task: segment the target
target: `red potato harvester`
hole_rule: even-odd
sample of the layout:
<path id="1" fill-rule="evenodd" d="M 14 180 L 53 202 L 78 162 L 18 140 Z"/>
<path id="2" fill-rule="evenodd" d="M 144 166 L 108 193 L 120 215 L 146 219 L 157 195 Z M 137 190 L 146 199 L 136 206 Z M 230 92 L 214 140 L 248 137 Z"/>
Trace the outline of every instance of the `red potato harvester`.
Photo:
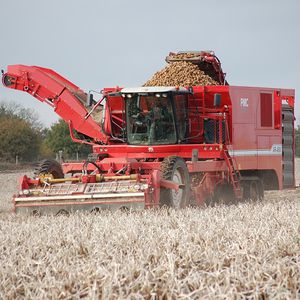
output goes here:
<path id="1" fill-rule="evenodd" d="M 46 214 L 54 214 L 79 210 L 117 209 L 122 208 L 135 209 L 159 207 L 164 205 L 177 208 L 208 203 L 235 201 L 246 199 L 263 199 L 264 190 L 275 190 L 295 187 L 294 90 L 289 89 L 233 86 L 227 84 L 219 61 L 212 52 L 201 51 L 189 60 L 198 65 L 203 64 L 220 84 L 215 86 L 170 87 L 103 88 L 101 100 L 95 101 L 90 93 L 86 93 L 65 78 L 50 69 L 35 66 L 9 65 L 2 79 L 4 86 L 28 93 L 40 101 L 52 106 L 55 112 L 68 123 L 71 137 L 74 142 L 90 144 L 93 150 L 88 159 L 82 162 L 66 162 L 60 165 L 57 161 L 47 160 L 41 163 L 35 178 L 22 177 L 19 191 L 13 198 L 15 212 Z M 166 58 L 168 62 L 175 58 L 171 55 Z"/>

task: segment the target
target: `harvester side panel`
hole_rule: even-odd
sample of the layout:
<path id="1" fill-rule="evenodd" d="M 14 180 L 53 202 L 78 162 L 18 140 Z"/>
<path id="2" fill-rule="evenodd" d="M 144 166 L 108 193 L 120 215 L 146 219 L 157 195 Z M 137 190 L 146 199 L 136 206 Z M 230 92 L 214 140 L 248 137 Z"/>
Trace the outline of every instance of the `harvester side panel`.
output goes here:
<path id="1" fill-rule="evenodd" d="M 236 160 L 237 166 L 240 171 L 248 171 L 252 170 L 258 174 L 261 171 L 275 171 L 278 181 L 278 188 L 291 187 L 295 186 L 294 161 L 294 155 L 284 158 L 283 146 L 282 142 L 283 138 L 282 131 L 282 102 L 289 98 L 289 104 L 287 104 L 290 114 L 285 124 L 289 123 L 289 130 L 286 134 L 285 141 L 294 154 L 294 137 L 293 131 L 294 109 L 294 91 L 292 90 L 265 88 L 239 87 L 229 86 L 232 103 L 232 144 L 230 148 L 230 153 Z M 285 161 L 286 174 L 289 178 L 289 184 L 283 184 L 284 179 L 283 174 L 284 163 Z"/>

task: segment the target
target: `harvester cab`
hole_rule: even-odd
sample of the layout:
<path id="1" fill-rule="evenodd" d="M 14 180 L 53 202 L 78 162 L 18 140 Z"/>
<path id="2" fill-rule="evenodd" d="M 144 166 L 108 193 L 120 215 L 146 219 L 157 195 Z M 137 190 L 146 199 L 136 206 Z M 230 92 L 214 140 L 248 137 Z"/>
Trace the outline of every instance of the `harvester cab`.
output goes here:
<path id="1" fill-rule="evenodd" d="M 138 88 L 126 88 L 121 90 L 121 94 L 125 101 L 126 123 L 127 143 L 131 145 L 158 145 L 175 144 L 182 141 L 185 137 L 187 125 L 187 99 L 189 92 L 186 88 L 164 87 L 140 87 Z"/>

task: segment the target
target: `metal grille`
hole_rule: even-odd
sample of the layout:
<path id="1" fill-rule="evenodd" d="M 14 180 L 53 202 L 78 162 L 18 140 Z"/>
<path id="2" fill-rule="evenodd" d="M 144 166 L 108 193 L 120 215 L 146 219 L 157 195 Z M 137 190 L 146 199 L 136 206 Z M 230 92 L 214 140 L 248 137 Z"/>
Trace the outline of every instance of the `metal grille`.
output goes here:
<path id="1" fill-rule="evenodd" d="M 46 185 L 40 192 L 46 195 L 68 195 L 76 193 L 83 193 L 84 189 L 85 186 L 81 184 L 76 184 L 67 183 L 63 184 L 58 184 Z"/>
<path id="2" fill-rule="evenodd" d="M 209 144 L 218 143 L 225 143 L 226 139 L 225 121 L 222 121 L 222 141 L 218 140 L 220 139 L 219 134 L 219 120 L 207 119 L 208 120 L 204 120 L 204 131 L 205 143 Z"/>
<path id="3" fill-rule="evenodd" d="M 294 176 L 294 140 L 293 136 L 294 126 L 294 114 L 292 108 L 288 106 L 283 105 L 282 108 L 282 143 L 283 149 L 282 147 L 283 173 L 283 184 L 285 188 L 292 187 L 294 186 L 295 179 Z"/>
<path id="4" fill-rule="evenodd" d="M 148 187 L 147 184 L 134 181 L 130 180 L 124 180 L 120 181 L 113 181 L 94 183 L 86 183 L 88 184 L 78 183 L 75 184 L 69 183 L 46 185 L 42 188 L 30 191 L 34 194 L 38 193 L 43 194 L 46 196 L 64 195 L 85 194 L 96 194 L 118 193 L 135 192 L 139 192 L 143 191 Z"/>
<path id="5" fill-rule="evenodd" d="M 135 181 L 113 181 L 109 182 L 104 182 L 100 183 L 88 184 L 85 191 L 85 194 L 100 193 L 115 193 L 130 192 L 134 192 L 141 191 L 145 189 L 145 185 L 143 184 L 138 183 Z"/>

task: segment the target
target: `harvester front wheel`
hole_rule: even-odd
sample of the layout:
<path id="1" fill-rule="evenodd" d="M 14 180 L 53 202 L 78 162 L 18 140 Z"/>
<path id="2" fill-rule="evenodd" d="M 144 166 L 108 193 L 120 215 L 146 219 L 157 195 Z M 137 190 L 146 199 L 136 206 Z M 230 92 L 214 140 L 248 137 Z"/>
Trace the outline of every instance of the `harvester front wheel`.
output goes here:
<path id="1" fill-rule="evenodd" d="M 46 159 L 48 160 L 43 160 L 37 167 L 34 172 L 34 176 L 37 177 L 42 176 L 40 175 L 51 174 L 55 179 L 60 178 L 64 178 L 64 174 L 61 165 L 56 160 Z"/>
<path id="2" fill-rule="evenodd" d="M 161 168 L 160 169 L 162 173 L 162 178 L 175 182 L 184 186 L 177 191 L 171 189 L 161 188 L 160 200 L 160 204 L 175 208 L 182 208 L 188 205 L 190 185 L 189 178 L 189 173 L 185 162 L 182 158 L 175 156 L 171 156 L 165 158 L 161 164 Z"/>

